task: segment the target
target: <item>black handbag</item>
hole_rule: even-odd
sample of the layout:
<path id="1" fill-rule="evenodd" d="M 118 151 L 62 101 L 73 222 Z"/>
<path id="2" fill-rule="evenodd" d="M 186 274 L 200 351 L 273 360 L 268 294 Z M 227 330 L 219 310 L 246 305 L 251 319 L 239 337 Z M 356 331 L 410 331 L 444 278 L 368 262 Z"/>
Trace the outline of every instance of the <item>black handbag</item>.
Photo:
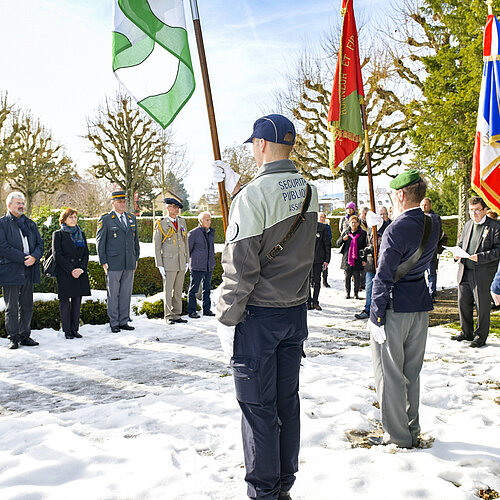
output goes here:
<path id="1" fill-rule="evenodd" d="M 52 247 L 43 255 L 41 262 L 42 268 L 42 272 L 45 276 L 53 278 L 57 277 L 56 276 L 56 262 L 52 253 Z"/>

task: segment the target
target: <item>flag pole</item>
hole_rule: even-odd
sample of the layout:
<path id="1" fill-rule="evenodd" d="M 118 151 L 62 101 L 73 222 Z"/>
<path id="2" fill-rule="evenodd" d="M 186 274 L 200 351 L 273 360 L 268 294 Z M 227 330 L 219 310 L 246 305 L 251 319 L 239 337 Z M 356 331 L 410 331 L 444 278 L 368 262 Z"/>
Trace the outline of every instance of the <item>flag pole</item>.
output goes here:
<path id="1" fill-rule="evenodd" d="M 369 191 L 371 210 L 376 213 L 374 189 L 373 184 L 373 177 L 371 165 L 371 158 L 370 145 L 368 135 L 368 130 L 366 108 L 364 101 L 361 105 L 363 129 L 364 129 L 365 152 L 365 156 L 367 168 Z M 373 253 L 374 257 L 375 269 L 377 267 L 378 257 L 378 244 L 377 225 L 372 226 L 373 242 Z"/>
<path id="2" fill-rule="evenodd" d="M 206 59 L 198 8 L 197 4 L 197 0 L 190 0 L 191 9 L 193 20 L 195 34 L 200 62 L 205 94 L 209 122 L 214 156 L 214 160 L 220 160 L 221 158 L 217 129 L 214 109 L 210 84 L 208 69 Z M 225 233 L 228 223 L 228 204 L 224 180 L 218 183 L 219 196 L 223 220 L 224 231 Z"/>
<path id="3" fill-rule="evenodd" d="M 493 13 L 492 8 L 493 0 L 486 0 L 486 3 L 488 7 L 488 15 L 492 15 Z"/>

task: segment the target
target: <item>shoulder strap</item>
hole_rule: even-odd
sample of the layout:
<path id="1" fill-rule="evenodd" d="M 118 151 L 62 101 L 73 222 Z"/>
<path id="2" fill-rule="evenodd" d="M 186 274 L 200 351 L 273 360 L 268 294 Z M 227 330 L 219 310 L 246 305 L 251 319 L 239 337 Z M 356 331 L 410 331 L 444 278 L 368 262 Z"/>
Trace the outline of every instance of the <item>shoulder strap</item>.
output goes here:
<path id="1" fill-rule="evenodd" d="M 405 276 L 417 263 L 427 245 L 430 235 L 432 231 L 433 223 L 431 216 L 424 215 L 424 228 L 421 241 L 419 246 L 417 250 L 411 255 L 409 259 L 399 265 L 396 271 L 394 278 L 395 283 Z"/>
<path id="2" fill-rule="evenodd" d="M 273 248 L 266 256 L 267 260 L 266 264 L 270 262 L 283 250 L 285 246 L 302 223 L 305 219 L 305 215 L 309 207 L 311 199 L 312 194 L 312 190 L 309 184 L 307 184 L 306 191 L 306 195 L 304 201 L 302 205 L 301 212 L 298 214 L 289 230 L 283 239 L 276 245 Z"/>

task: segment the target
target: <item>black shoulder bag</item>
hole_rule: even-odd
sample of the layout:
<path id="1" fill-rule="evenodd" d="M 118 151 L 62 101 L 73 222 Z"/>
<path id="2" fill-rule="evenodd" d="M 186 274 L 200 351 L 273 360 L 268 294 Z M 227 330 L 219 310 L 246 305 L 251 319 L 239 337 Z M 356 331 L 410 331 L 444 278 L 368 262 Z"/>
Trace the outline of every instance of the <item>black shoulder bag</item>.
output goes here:
<path id="1" fill-rule="evenodd" d="M 411 255 L 409 259 L 399 265 L 396 271 L 394 278 L 394 283 L 395 283 L 405 276 L 417 263 L 426 247 L 433 227 L 433 222 L 431 216 L 424 215 L 424 228 L 421 241 L 419 246 L 417 250 Z"/>

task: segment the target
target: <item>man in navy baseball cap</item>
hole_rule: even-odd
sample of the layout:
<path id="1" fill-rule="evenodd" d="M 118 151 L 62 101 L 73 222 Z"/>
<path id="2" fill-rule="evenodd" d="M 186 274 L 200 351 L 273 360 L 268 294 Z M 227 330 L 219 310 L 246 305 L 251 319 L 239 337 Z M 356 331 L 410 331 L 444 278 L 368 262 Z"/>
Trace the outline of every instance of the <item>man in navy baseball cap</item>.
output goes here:
<path id="1" fill-rule="evenodd" d="M 294 145 L 296 132 L 293 124 L 289 119 L 282 115 L 278 114 L 271 114 L 255 120 L 253 132 L 249 139 L 244 142 L 247 143 L 251 143 L 254 138 L 263 139 L 270 142 L 292 146 Z"/>

